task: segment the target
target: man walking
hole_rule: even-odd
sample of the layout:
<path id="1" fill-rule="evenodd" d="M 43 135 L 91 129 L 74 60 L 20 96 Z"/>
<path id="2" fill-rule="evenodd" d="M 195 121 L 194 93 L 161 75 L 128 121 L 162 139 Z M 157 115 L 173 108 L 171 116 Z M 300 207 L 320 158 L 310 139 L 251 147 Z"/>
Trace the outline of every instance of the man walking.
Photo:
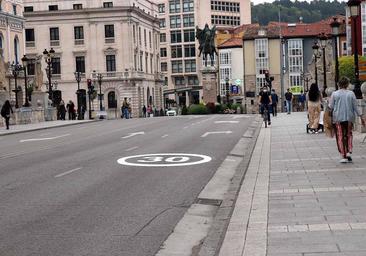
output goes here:
<path id="1" fill-rule="evenodd" d="M 266 110 L 267 108 L 267 115 L 268 125 L 271 125 L 270 113 L 269 108 L 272 103 L 271 94 L 268 90 L 266 85 L 265 87 L 264 85 L 263 89 L 264 90 L 260 92 L 259 97 L 259 101 L 261 114 L 263 114 L 265 108 Z"/>
<path id="2" fill-rule="evenodd" d="M 6 125 L 6 129 L 9 130 L 9 124 L 10 118 L 10 114 L 14 112 L 13 111 L 10 103 L 7 99 L 2 107 L 1 111 L 1 115 L 5 120 Z"/>
<path id="3" fill-rule="evenodd" d="M 293 95 L 290 91 L 290 89 L 287 89 L 287 92 L 285 93 L 286 105 L 287 110 L 287 114 L 291 114 L 292 106 Z"/>
<path id="4" fill-rule="evenodd" d="M 275 91 L 275 89 L 272 89 L 271 95 L 272 103 L 272 112 L 273 116 L 277 116 L 277 108 L 278 100 L 278 96 Z"/>

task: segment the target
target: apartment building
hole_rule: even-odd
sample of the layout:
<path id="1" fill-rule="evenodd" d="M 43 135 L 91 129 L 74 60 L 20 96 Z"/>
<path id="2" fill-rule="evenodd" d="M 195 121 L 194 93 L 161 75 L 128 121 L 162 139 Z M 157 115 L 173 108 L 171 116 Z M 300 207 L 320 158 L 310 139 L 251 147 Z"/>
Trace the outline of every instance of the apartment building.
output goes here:
<path id="1" fill-rule="evenodd" d="M 207 22 L 210 27 L 213 25 L 230 28 L 244 24 L 250 24 L 251 20 L 250 0 L 228 0 L 224 1 L 204 0 L 157 0 L 158 4 L 160 35 L 160 46 L 161 70 L 165 76 L 165 84 L 164 89 L 165 99 L 175 100 L 178 105 L 188 105 L 192 103 L 198 103 L 202 97 L 202 84 L 201 80 L 202 58 L 198 56 L 198 43 L 195 37 L 196 27 L 203 28 Z"/>
<path id="2" fill-rule="evenodd" d="M 25 33 L 26 49 L 28 57 L 35 58 L 45 50 L 54 49 L 55 53 L 52 59 L 52 80 L 57 82 L 57 89 L 64 101 L 72 100 L 76 101 L 77 84 L 74 73 L 78 71 L 82 73 L 81 89 L 87 90 L 87 79 L 92 79 L 99 93 L 99 84 L 95 82 L 95 74 L 99 73 L 103 75 L 102 83 L 103 105 L 104 109 L 111 113 L 118 113 L 124 98 L 128 99 L 132 106 L 132 114 L 135 118 L 141 115 L 142 106 L 153 105 L 159 110 L 162 106 L 163 93 L 162 88 L 163 80 L 160 74 L 159 39 L 159 21 L 157 17 L 158 5 L 148 0 L 127 0 L 121 1 L 111 0 L 24 0 L 24 15 L 27 21 Z M 95 109 L 99 110 L 99 103 L 97 98 L 94 102 Z M 42 60 L 43 71 L 46 67 L 46 63 Z M 44 70 L 44 81 L 48 80 Z M 42 90 L 47 91 L 46 82 Z"/>

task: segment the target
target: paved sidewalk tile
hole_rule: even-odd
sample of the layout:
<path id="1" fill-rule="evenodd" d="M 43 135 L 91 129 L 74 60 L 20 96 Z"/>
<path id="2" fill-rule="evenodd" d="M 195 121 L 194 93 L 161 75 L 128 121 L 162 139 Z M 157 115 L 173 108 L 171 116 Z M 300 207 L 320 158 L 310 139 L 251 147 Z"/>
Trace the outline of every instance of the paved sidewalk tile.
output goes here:
<path id="1" fill-rule="evenodd" d="M 224 242 L 226 249 L 233 245 L 234 250 L 222 250 L 220 255 L 230 256 L 257 255 L 280 256 L 366 256 L 366 143 L 362 143 L 364 134 L 354 133 L 353 163 L 343 164 L 339 163 L 339 155 L 334 138 L 329 138 L 322 134 L 306 134 L 305 127 L 307 120 L 307 113 L 292 113 L 291 115 L 281 114 L 274 118 L 270 129 L 262 129 L 234 210 L 235 220 L 230 223 Z M 266 154 L 266 145 L 270 144 L 270 160 Z M 268 207 L 264 207 L 264 203 L 268 203 Z M 270 136 L 265 136 L 270 131 Z"/>

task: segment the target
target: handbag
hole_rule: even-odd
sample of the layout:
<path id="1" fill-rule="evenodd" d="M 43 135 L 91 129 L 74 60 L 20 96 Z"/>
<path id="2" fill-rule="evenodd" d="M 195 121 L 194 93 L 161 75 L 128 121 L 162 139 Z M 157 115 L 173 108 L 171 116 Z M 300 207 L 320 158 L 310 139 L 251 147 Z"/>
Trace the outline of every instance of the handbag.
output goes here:
<path id="1" fill-rule="evenodd" d="M 332 112 L 327 106 L 326 109 L 324 112 L 323 122 L 325 133 L 327 137 L 333 138 L 335 134 L 334 129 L 333 123 L 332 120 Z"/>

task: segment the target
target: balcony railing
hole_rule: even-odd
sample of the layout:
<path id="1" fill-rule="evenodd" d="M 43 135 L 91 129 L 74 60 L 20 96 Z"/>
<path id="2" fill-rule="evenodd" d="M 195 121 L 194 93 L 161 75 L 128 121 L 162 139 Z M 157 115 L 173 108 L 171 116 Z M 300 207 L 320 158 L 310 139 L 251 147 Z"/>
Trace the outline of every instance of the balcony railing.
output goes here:
<path id="1" fill-rule="evenodd" d="M 50 46 L 59 46 L 60 45 L 60 41 L 58 40 L 51 40 L 50 42 Z"/>
<path id="2" fill-rule="evenodd" d="M 105 43 L 115 43 L 115 38 L 105 38 Z"/>
<path id="3" fill-rule="evenodd" d="M 75 39 L 74 44 L 77 45 L 84 45 L 84 39 Z"/>
<path id="4" fill-rule="evenodd" d="M 26 47 L 35 47 L 35 41 L 27 41 L 26 43 Z"/>

